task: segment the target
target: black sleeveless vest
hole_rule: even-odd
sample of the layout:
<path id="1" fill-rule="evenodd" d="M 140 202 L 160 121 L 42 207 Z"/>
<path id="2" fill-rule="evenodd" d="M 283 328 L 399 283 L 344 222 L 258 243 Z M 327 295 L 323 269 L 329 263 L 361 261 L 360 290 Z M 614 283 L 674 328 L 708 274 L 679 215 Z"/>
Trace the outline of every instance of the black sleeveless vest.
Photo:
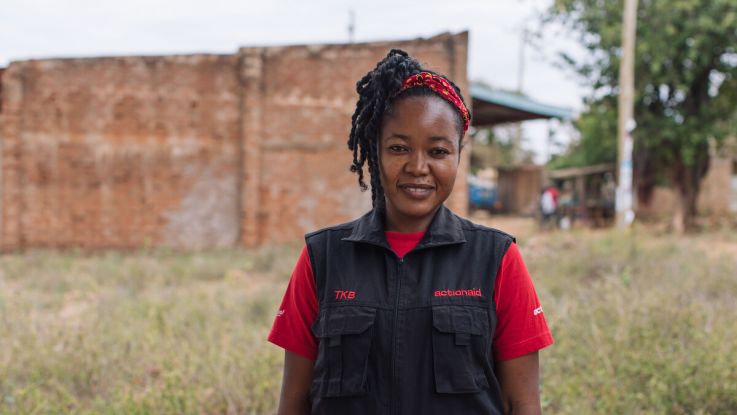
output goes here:
<path id="1" fill-rule="evenodd" d="M 392 252 L 385 238 L 383 213 L 375 209 L 353 222 L 324 229 L 307 235 L 306 241 L 317 289 L 319 312 L 311 330 L 319 341 L 311 392 L 312 414 L 424 414 L 503 414 L 503 407 L 499 384 L 495 375 L 491 344 L 497 321 L 493 299 L 494 282 L 504 254 L 514 239 L 505 233 L 471 223 L 441 206 L 420 243 L 401 260 Z"/>

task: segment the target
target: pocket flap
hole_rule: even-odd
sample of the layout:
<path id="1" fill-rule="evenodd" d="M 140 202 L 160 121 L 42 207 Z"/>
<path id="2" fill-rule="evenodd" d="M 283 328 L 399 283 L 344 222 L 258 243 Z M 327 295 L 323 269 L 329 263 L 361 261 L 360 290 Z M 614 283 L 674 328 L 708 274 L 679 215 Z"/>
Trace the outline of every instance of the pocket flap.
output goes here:
<path id="1" fill-rule="evenodd" d="M 433 306 L 433 325 L 438 331 L 446 333 L 463 333 L 477 335 L 482 335 L 484 332 L 484 327 L 488 325 L 488 315 L 486 310 L 482 308 L 473 306 L 449 305 L 442 305 L 438 306 Z"/>
<path id="2" fill-rule="evenodd" d="M 358 334 L 367 330 L 375 322 L 376 308 L 356 306 L 345 306 L 343 307 L 335 307 L 326 309 L 325 312 L 320 314 L 312 329 L 316 337 L 321 338 L 337 336 L 347 334 Z"/>

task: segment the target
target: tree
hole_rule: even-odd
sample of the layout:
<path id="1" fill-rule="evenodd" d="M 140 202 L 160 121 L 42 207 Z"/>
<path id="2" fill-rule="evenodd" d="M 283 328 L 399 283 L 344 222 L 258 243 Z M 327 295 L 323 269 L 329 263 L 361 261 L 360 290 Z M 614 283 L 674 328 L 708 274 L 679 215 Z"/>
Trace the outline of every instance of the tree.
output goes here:
<path id="1" fill-rule="evenodd" d="M 475 171 L 481 168 L 492 167 L 508 167 L 523 164 L 532 164 L 534 157 L 534 152 L 521 148 L 521 141 L 524 141 L 524 137 L 517 139 L 517 126 L 509 125 L 507 126 L 498 126 L 494 128 L 485 128 L 477 130 L 472 136 L 473 142 L 471 149 L 471 171 Z"/>
<path id="2" fill-rule="evenodd" d="M 617 104 L 616 97 L 607 97 L 586 103 L 587 108 L 573 124 L 580 133 L 580 139 L 570 145 L 567 151 L 560 155 L 554 156 L 548 165 L 552 169 L 587 166 L 595 164 L 616 163 L 617 159 L 617 118 L 616 114 Z"/>
<path id="3" fill-rule="evenodd" d="M 710 141 L 721 142 L 734 129 L 735 103 L 737 83 L 737 2 L 730 0 L 640 0 L 638 14 L 635 74 L 635 118 L 638 123 L 633 135 L 635 140 L 635 179 L 640 203 L 647 203 L 658 178 L 666 179 L 677 191 L 679 201 L 673 221 L 676 231 L 692 227 L 696 212 L 696 203 L 701 181 L 708 169 Z M 545 19 L 562 23 L 578 40 L 586 52 L 584 58 L 562 53 L 562 60 L 588 83 L 594 92 L 588 115 L 607 107 L 607 101 L 618 95 L 618 73 L 621 51 L 622 1 L 600 0 L 556 0 Z M 592 131 L 606 130 L 609 126 L 611 114 L 587 127 Z M 582 142 L 598 139 L 582 131 Z"/>

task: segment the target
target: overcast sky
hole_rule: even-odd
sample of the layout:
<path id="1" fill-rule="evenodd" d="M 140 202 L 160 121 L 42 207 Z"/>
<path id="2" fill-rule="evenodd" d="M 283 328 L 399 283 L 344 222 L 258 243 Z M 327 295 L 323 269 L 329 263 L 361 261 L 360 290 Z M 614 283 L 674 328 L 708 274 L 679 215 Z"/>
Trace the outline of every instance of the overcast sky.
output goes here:
<path id="1" fill-rule="evenodd" d="M 354 41 L 405 39 L 430 36 L 446 31 L 457 32 L 466 30 L 470 32 L 469 77 L 503 89 L 517 90 L 522 28 L 538 28 L 537 14 L 549 6 L 553 0 L 424 0 L 420 1 L 376 0 L 370 1 L 348 0 L 207 0 L 134 0 L 118 1 L 96 0 L 3 0 L 0 9 L 0 66 L 7 66 L 10 61 L 33 58 L 192 53 L 233 53 L 242 46 L 318 43 L 339 43 L 348 41 L 349 10 L 355 13 Z M 555 51 L 573 48 L 554 28 L 546 31 L 541 47 L 525 46 L 522 92 L 541 102 L 580 110 L 582 97 L 587 93 L 570 73 L 553 66 Z M 547 152 L 544 143 L 547 132 L 547 122 L 525 122 L 525 135 L 530 138 L 529 144 L 544 159 Z"/>

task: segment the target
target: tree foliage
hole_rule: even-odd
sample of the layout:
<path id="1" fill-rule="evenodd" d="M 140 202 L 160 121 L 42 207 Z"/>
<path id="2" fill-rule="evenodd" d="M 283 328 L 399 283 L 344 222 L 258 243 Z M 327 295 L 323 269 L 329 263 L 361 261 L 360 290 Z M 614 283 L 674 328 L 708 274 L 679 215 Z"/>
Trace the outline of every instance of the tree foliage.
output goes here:
<path id="1" fill-rule="evenodd" d="M 572 144 L 568 151 L 561 155 L 554 156 L 551 161 L 549 167 L 555 169 L 570 167 L 577 167 L 605 163 L 615 163 L 617 156 L 617 141 L 616 137 L 617 127 L 616 98 L 609 96 L 589 103 L 587 111 L 581 114 L 575 122 L 575 126 L 580 133 L 580 140 Z"/>
<path id="2" fill-rule="evenodd" d="M 473 134 L 473 144 L 471 148 L 471 169 L 474 173 L 479 169 L 490 167 L 508 167 L 523 164 L 528 164 L 533 163 L 534 155 L 532 151 L 522 148 L 522 144 L 525 138 L 515 126 L 499 126 L 495 128 L 488 128 L 477 131 Z"/>
<path id="3" fill-rule="evenodd" d="M 633 135 L 635 140 L 635 172 L 640 202 L 647 202 L 657 178 L 663 176 L 678 190 L 684 215 L 684 223 L 687 227 L 694 214 L 700 182 L 708 169 L 710 141 L 719 142 L 734 131 L 735 103 L 737 99 L 737 0 L 640 0 L 638 5 L 635 68 L 635 115 L 637 127 Z M 622 51 L 621 44 L 623 1 L 599 0 L 556 0 L 546 17 L 548 21 L 559 21 L 575 36 L 586 52 L 583 57 L 562 53 L 562 60 L 577 72 L 593 91 L 588 110 L 579 122 L 583 139 L 576 150 L 585 158 L 605 157 L 595 151 L 595 142 L 604 143 L 606 151 L 616 139 L 616 100 L 619 92 L 618 73 Z"/>

